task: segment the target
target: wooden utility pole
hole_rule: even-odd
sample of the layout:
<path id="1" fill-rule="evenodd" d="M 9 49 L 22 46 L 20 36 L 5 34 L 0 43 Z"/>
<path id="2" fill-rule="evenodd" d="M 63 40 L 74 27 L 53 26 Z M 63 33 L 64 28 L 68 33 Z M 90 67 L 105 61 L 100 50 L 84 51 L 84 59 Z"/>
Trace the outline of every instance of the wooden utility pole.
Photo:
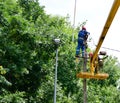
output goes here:
<path id="1" fill-rule="evenodd" d="M 87 80 L 85 79 L 83 79 L 83 103 L 87 103 Z M 84 54 L 85 58 L 84 56 L 83 70 L 85 73 L 87 70 L 87 58 L 86 45 L 85 47 L 85 56 Z"/>

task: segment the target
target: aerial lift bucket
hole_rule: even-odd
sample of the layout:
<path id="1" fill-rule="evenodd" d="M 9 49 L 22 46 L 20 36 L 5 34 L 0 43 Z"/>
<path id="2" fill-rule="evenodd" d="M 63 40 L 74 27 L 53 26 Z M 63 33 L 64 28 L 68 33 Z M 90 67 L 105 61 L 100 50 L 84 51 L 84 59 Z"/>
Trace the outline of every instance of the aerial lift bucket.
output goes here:
<path id="1" fill-rule="evenodd" d="M 81 72 L 77 74 L 78 79 L 79 78 L 90 79 L 105 79 L 109 77 L 110 76 L 106 73 L 95 73 L 97 74 L 86 72 Z"/>

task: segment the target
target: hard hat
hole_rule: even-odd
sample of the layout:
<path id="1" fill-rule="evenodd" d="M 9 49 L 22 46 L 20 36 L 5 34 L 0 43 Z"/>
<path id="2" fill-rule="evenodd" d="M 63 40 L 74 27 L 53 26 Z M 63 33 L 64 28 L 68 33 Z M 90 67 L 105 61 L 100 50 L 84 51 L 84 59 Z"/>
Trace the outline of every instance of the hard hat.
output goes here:
<path id="1" fill-rule="evenodd" d="M 83 25 L 82 30 L 86 30 L 86 29 Z"/>
<path id="2" fill-rule="evenodd" d="M 90 52 L 89 55 L 90 58 L 93 57 L 93 53 Z"/>

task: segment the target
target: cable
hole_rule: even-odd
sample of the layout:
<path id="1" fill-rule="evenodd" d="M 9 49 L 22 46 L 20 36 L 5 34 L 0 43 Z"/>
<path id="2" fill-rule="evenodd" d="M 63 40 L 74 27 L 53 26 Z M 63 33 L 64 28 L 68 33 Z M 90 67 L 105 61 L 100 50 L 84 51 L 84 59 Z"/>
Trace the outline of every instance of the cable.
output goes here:
<path id="1" fill-rule="evenodd" d="M 113 49 L 105 47 L 100 47 L 102 48 L 114 51 L 119 52 L 120 52 L 120 50 Z"/>
<path id="2" fill-rule="evenodd" d="M 120 52 L 120 50 L 118 50 L 106 47 L 100 47 L 102 48 L 113 51 L 118 52 Z M 94 46 L 96 47 L 98 45 L 96 45 L 94 40 L 91 36 L 91 40 L 92 40 Z"/>
<path id="3" fill-rule="evenodd" d="M 95 42 L 91 35 L 90 34 L 90 40 L 92 40 L 93 46 L 97 47 L 96 46 Z"/>

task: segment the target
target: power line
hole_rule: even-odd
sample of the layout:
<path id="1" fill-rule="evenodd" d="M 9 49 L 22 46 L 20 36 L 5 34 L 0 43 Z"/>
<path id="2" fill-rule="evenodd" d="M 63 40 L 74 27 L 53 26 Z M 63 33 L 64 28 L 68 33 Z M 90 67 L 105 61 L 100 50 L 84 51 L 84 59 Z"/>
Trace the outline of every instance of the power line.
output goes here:
<path id="1" fill-rule="evenodd" d="M 120 50 L 113 49 L 105 47 L 100 47 L 106 49 L 113 51 L 120 52 Z"/>
<path id="2" fill-rule="evenodd" d="M 118 52 L 120 52 L 120 50 L 118 50 L 106 47 L 100 47 L 102 48 L 113 51 Z M 97 45 L 95 43 L 94 39 L 91 37 L 90 37 L 94 46 L 96 47 Z"/>

